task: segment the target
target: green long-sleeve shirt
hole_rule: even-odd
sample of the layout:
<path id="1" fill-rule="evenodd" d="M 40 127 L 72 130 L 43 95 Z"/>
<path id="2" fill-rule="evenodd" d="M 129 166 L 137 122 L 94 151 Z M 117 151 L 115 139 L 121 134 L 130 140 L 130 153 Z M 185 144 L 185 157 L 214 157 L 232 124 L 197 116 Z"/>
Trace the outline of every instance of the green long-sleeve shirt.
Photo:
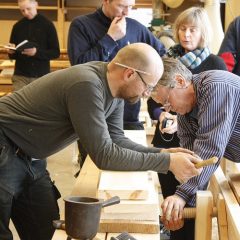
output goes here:
<path id="1" fill-rule="evenodd" d="M 112 97 L 106 77 L 107 67 L 107 63 L 97 62 L 91 62 L 81 65 L 77 65 L 67 69 L 58 71 L 45 75 L 22 89 L 10 95 L 0 99 L 0 125 L 7 137 L 29 155 L 35 158 L 44 158 L 58 151 L 79 138 L 87 151 L 98 167 L 102 169 L 113 170 L 154 170 L 158 172 L 167 172 L 169 167 L 169 153 L 159 153 L 159 149 L 155 148 L 148 148 L 133 142 L 124 136 L 123 128 L 123 100 Z"/>

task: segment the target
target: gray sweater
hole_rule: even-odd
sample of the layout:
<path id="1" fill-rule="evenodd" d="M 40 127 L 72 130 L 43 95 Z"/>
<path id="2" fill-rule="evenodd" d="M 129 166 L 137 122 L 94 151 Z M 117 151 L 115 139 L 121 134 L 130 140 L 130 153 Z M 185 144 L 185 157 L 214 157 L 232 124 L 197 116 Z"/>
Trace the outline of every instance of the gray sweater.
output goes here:
<path id="1" fill-rule="evenodd" d="M 169 153 L 159 153 L 159 149 L 155 148 L 148 148 L 133 142 L 124 136 L 123 128 L 123 100 L 112 97 L 106 77 L 107 67 L 107 63 L 97 62 L 91 62 L 85 64 L 77 65 L 67 69 L 58 71 L 45 75 L 22 89 L 10 95 L 0 99 L 0 124 L 6 136 L 30 156 L 36 158 L 44 158 L 60 150 L 79 138 L 87 151 L 95 163 L 100 169 L 113 170 L 154 170 L 158 172 L 167 172 L 169 167 Z"/>

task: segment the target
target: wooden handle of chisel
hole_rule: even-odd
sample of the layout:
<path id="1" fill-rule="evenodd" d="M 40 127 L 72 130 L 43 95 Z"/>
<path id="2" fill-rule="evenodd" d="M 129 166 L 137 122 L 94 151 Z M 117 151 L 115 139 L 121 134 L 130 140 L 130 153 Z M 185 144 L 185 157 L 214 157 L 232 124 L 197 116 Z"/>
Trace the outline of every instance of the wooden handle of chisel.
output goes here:
<path id="1" fill-rule="evenodd" d="M 210 158 L 206 160 L 204 160 L 195 164 L 195 166 L 197 169 L 207 166 L 217 163 L 218 159 L 217 157 L 213 157 L 211 158 Z"/>

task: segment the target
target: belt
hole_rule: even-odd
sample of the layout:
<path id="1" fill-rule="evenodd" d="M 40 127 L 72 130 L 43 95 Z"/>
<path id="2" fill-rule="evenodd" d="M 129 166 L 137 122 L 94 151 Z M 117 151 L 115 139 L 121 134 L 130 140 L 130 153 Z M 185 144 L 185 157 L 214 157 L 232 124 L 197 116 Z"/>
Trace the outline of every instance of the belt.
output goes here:
<path id="1" fill-rule="evenodd" d="M 27 160 L 31 161 L 32 159 L 30 156 L 25 153 L 22 149 L 18 147 L 15 153 L 18 157 L 24 160 L 26 159 Z"/>

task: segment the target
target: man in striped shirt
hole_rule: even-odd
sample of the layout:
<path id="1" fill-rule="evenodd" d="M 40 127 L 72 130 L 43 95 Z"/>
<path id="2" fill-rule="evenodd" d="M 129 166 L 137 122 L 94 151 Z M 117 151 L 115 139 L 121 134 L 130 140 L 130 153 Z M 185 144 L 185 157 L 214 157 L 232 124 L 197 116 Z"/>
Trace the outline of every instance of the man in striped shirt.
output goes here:
<path id="1" fill-rule="evenodd" d="M 226 71 L 214 70 L 203 72 L 194 76 L 179 60 L 166 58 L 164 61 L 164 73 L 162 77 L 159 81 L 153 93 L 153 99 L 163 105 L 166 111 L 173 111 L 178 113 L 177 122 L 178 120 L 178 135 L 181 147 L 189 149 L 193 151 L 203 159 L 207 159 L 216 155 L 220 160 L 223 156 L 235 162 L 240 162 L 240 77 Z M 186 224 L 182 230 L 184 223 L 181 218 L 183 209 L 185 206 L 194 206 L 196 202 L 196 191 L 206 189 L 209 179 L 219 165 L 220 161 L 215 164 L 204 168 L 201 174 L 178 186 L 174 195 L 167 197 L 162 204 L 163 214 L 163 219 L 165 226 L 171 230 L 183 231 L 182 239 L 194 239 L 194 222 L 192 225 L 193 231 L 186 230 L 184 234 L 184 228 L 187 229 Z"/>

